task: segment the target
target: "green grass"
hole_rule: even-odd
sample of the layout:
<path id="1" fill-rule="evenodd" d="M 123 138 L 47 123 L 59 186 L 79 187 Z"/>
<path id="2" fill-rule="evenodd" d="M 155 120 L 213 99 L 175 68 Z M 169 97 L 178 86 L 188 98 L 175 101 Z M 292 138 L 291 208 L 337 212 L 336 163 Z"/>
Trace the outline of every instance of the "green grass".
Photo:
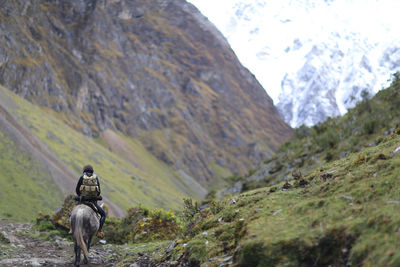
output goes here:
<path id="1" fill-rule="evenodd" d="M 344 116 L 330 119 L 314 126 L 310 128 L 303 126 L 296 129 L 291 139 L 280 147 L 278 153 L 271 158 L 266 160 L 259 168 L 257 172 L 258 176 L 261 176 L 259 182 L 256 182 L 244 179 L 244 184 L 243 191 L 254 189 L 275 183 L 291 177 L 292 171 L 306 173 L 317 167 L 329 162 L 343 158 L 351 153 L 358 152 L 367 147 L 376 145 L 385 140 L 400 124 L 400 79 L 394 74 L 394 79 L 390 87 L 377 93 L 374 97 L 370 99 L 366 98 Z"/>
<path id="2" fill-rule="evenodd" d="M 306 186 L 300 186 L 300 181 L 291 181 L 293 187 L 287 191 L 282 190 L 283 183 L 247 192 L 234 197 L 236 204 L 229 198 L 213 204 L 194 216 L 192 221 L 194 225 L 185 238 L 186 248 L 181 243 L 176 246 L 175 251 L 184 251 L 184 258 L 191 264 L 208 264 L 213 267 L 224 261 L 229 255 L 234 257 L 228 260 L 241 266 L 344 266 L 348 264 L 355 266 L 398 266 L 400 262 L 400 235 L 398 231 L 400 227 L 400 216 L 396 213 L 400 203 L 400 152 L 396 154 L 391 153 L 400 146 L 400 136 L 394 136 L 378 145 L 350 155 L 340 160 L 331 162 L 304 175 L 303 179 L 308 182 Z M 216 205 L 224 208 L 215 209 Z"/>
<path id="3" fill-rule="evenodd" d="M 0 131 L 0 217 L 10 220 L 17 221 L 22 221 L 34 218 L 38 212 L 49 212 L 57 208 L 59 203 L 63 200 L 60 191 L 53 182 L 51 176 L 43 165 L 22 147 L 18 146 L 15 142 Z"/>
<path id="4" fill-rule="evenodd" d="M 93 165 L 96 172 L 100 177 L 102 185 L 102 193 L 112 201 L 125 209 L 127 209 L 140 203 L 151 208 L 158 207 L 169 209 L 177 209 L 181 206 L 183 197 L 188 196 L 198 197 L 198 195 L 189 189 L 171 169 L 159 161 L 144 149 L 137 141 L 126 138 L 127 143 L 144 168 L 140 169 L 111 151 L 100 142 L 86 137 L 67 126 L 58 119 L 9 91 L 1 87 L 1 96 L 10 113 L 43 142 L 47 145 L 52 153 L 72 170 L 77 173 L 77 179 L 83 165 L 89 163 Z M 15 171 L 17 162 L 24 162 L 31 165 L 24 166 L 15 173 L 8 173 L 0 182 L 9 190 L 3 191 L 1 196 L 5 201 L 1 205 L 8 208 L 2 213 L 10 213 L 15 220 L 32 219 L 39 209 L 45 212 L 56 207 L 62 203 L 62 198 L 51 181 L 50 177 L 43 176 L 41 171 L 33 167 L 35 159 L 26 162 L 23 157 L 30 157 L 19 152 L 4 140 L 1 144 L 3 150 L 10 150 L 12 154 L 2 153 L 7 158 L 2 161 L 3 167 L 1 173 L 7 173 L 8 168 Z M 34 208 L 28 207 L 22 210 L 33 210 L 24 216 L 18 217 L 15 213 L 26 214 L 20 209 L 31 202 Z M 22 187 L 18 188 L 8 181 L 14 175 Z M 30 190 L 23 194 L 22 190 Z M 19 201 L 21 195 L 24 201 Z M 41 183 L 46 183 L 43 187 Z"/>
<path id="5" fill-rule="evenodd" d="M 159 241 L 155 242 L 143 243 L 137 244 L 133 244 L 125 247 L 125 255 L 124 259 L 118 262 L 115 266 L 120 267 L 125 267 L 131 266 L 134 261 L 142 255 L 146 255 L 152 258 L 153 262 L 162 261 L 165 252 L 165 248 L 172 242 L 170 241 Z"/>

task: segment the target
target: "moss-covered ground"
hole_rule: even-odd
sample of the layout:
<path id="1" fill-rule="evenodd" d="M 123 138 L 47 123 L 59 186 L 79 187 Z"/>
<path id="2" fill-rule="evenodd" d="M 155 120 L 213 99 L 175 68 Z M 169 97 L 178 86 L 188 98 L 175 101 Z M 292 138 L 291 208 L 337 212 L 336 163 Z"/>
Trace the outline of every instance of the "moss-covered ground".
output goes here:
<path id="1" fill-rule="evenodd" d="M 390 87 L 379 92 L 372 98 L 365 94 L 364 99 L 357 106 L 350 110 L 343 116 L 329 119 L 326 121 L 311 127 L 302 126 L 296 129 L 291 139 L 280 147 L 279 151 L 273 157 L 266 159 L 259 168 L 245 176 L 246 178 L 233 176 L 231 182 L 233 184 L 242 178 L 243 184 L 242 192 L 253 189 L 273 184 L 280 181 L 291 178 L 293 172 L 299 172 L 306 173 L 319 166 L 345 157 L 351 153 L 358 152 L 367 147 L 379 144 L 382 140 L 393 132 L 400 124 L 400 74 L 394 74 L 392 83 Z"/>
<path id="2" fill-rule="evenodd" d="M 286 184 L 282 183 L 232 196 L 221 201 L 212 201 L 209 206 L 201 210 L 190 201 L 186 201 L 182 219 L 184 227 L 181 236 L 177 238 L 173 251 L 168 252 L 164 250 L 158 253 L 154 261 L 177 260 L 181 263 L 185 262 L 193 266 L 218 266 L 222 264 L 236 266 L 400 266 L 400 217 L 397 212 L 400 202 L 400 135 L 394 134 L 383 139 L 379 145 L 367 148 L 357 153 L 353 153 L 342 159 L 328 163 Z M 132 262 L 127 257 L 123 262 Z"/>
<path id="3" fill-rule="evenodd" d="M 52 179 L 44 166 L 28 152 L 19 146 L 10 138 L 5 135 L 0 130 L 0 217 L 12 220 L 22 221 L 36 216 L 38 212 L 49 212 L 57 208 L 63 199 L 57 186 L 53 183 Z"/>

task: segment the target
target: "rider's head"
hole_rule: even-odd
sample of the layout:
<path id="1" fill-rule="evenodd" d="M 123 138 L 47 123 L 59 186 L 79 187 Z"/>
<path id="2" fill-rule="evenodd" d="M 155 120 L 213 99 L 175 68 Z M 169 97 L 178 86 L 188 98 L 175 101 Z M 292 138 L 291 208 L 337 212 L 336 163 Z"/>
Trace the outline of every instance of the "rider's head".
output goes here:
<path id="1" fill-rule="evenodd" d="M 83 173 L 85 173 L 89 176 L 90 176 L 92 175 L 94 171 L 92 166 L 89 164 L 87 166 L 86 164 L 83 168 Z"/>

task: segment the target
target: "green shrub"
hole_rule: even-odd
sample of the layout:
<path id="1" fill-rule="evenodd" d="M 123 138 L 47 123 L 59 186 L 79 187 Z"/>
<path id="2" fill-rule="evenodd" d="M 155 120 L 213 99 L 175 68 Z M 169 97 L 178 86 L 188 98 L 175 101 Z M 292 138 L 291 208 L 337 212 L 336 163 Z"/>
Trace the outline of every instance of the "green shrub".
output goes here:
<path id="1" fill-rule="evenodd" d="M 49 221 L 45 221 L 43 220 L 42 222 L 41 220 L 37 226 L 37 228 L 38 230 L 44 232 L 42 231 L 54 230 L 56 229 L 53 223 Z"/>
<path id="2" fill-rule="evenodd" d="M 206 241 L 205 239 L 194 239 L 196 240 L 191 240 L 187 245 L 185 251 L 185 253 L 187 256 L 190 266 L 197 266 L 202 262 L 203 262 L 208 259 L 207 258 Z"/>
<path id="3" fill-rule="evenodd" d="M 10 243 L 9 239 L 5 237 L 5 236 L 1 231 L 0 234 L 0 243 Z"/>
<path id="4" fill-rule="evenodd" d="M 261 242 L 251 241 L 246 244 L 243 247 L 240 254 L 240 258 L 239 260 L 240 266 L 262 266 L 261 263 L 264 258 L 263 248 L 263 244 Z M 275 265 L 271 265 L 269 266 L 273 266 Z"/>
<path id="5" fill-rule="evenodd" d="M 212 201 L 210 205 L 210 209 L 213 215 L 215 215 L 219 213 L 221 211 L 222 211 L 224 207 L 222 205 L 220 201 Z"/>
<path id="6" fill-rule="evenodd" d="M 375 133 L 379 126 L 379 122 L 378 121 L 374 119 L 371 119 L 364 122 L 363 127 L 363 133 L 369 135 Z"/>

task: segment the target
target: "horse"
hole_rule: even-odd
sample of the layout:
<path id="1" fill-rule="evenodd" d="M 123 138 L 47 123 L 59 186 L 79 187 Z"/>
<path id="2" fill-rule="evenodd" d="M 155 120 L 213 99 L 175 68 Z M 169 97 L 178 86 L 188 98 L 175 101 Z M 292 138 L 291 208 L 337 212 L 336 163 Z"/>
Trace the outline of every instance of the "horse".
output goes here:
<path id="1" fill-rule="evenodd" d="M 92 239 L 98 230 L 100 222 L 100 215 L 87 205 L 83 204 L 79 204 L 73 208 L 70 218 L 70 222 L 74 244 L 75 260 L 75 266 L 79 266 L 80 262 L 81 250 L 83 251 L 84 255 L 84 264 L 88 264 L 88 255 Z"/>

